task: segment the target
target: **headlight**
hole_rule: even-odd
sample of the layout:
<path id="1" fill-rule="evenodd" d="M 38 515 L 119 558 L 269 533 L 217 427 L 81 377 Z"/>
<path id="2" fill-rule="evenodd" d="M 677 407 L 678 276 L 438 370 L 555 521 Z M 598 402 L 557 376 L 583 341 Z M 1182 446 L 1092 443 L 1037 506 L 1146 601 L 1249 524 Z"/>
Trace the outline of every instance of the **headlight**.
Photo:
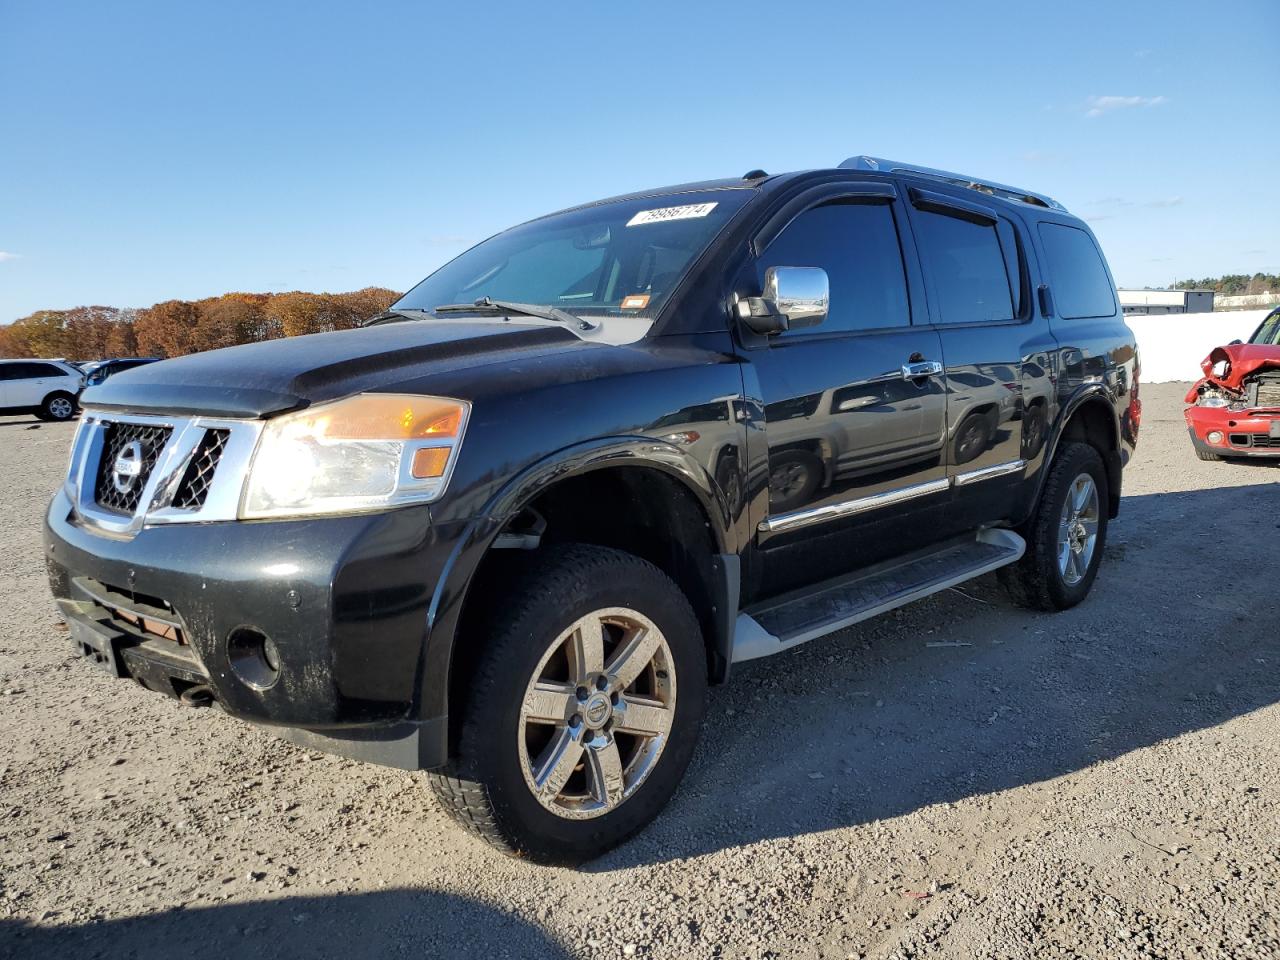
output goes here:
<path id="1" fill-rule="evenodd" d="M 1203 407 L 1218 408 L 1228 407 L 1229 400 L 1219 396 L 1203 395 L 1198 398 L 1198 405 Z"/>
<path id="2" fill-rule="evenodd" d="M 446 398 L 385 394 L 364 394 L 274 418 L 264 426 L 249 472 L 240 514 L 243 519 L 367 511 L 405 503 L 434 501 L 444 492 L 464 433 L 470 404 Z"/>

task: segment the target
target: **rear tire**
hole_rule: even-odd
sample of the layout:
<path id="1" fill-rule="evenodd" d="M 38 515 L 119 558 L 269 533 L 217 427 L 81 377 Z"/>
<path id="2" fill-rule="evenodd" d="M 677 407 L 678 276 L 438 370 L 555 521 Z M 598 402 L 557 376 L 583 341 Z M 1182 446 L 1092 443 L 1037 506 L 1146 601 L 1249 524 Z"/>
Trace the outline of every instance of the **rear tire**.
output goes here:
<path id="1" fill-rule="evenodd" d="M 1105 547 L 1108 517 L 1109 490 L 1105 466 L 1098 451 L 1086 442 L 1064 442 L 1054 458 L 1035 513 L 1026 532 L 1027 547 L 1024 556 L 1016 563 L 1001 569 L 998 575 L 1016 602 L 1031 608 L 1046 611 L 1064 610 L 1078 604 L 1087 596 L 1096 577 Z"/>
<path id="2" fill-rule="evenodd" d="M 57 422 L 63 422 L 72 419 L 76 411 L 76 399 L 71 395 L 64 392 L 54 392 L 44 399 L 37 415 L 42 419 Z"/>
<path id="3" fill-rule="evenodd" d="M 436 799 L 461 827 L 505 853 L 543 863 L 576 864 L 598 856 L 636 834 L 660 812 L 674 792 L 694 751 L 705 707 L 707 664 L 700 626 L 684 594 L 660 569 L 635 556 L 601 546 L 549 546 L 532 555 L 526 569 L 504 587 L 505 597 L 474 635 L 486 638 L 466 694 L 457 754 L 443 771 L 428 775 Z M 588 649 L 591 636 L 604 638 L 593 659 Z M 642 671 L 629 682 L 628 662 Z"/>

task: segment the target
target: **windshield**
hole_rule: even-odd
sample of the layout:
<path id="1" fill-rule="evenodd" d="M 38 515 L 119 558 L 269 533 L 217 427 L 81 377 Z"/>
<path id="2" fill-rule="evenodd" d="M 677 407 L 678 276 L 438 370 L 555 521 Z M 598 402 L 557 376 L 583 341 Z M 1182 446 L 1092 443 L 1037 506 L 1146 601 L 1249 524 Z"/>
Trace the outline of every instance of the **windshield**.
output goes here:
<path id="1" fill-rule="evenodd" d="M 547 217 L 518 226 L 486 240 L 449 262 L 404 295 L 392 309 L 430 311 L 447 304 L 472 303 L 480 298 L 556 307 L 577 315 L 585 313 L 652 317 L 708 244 L 752 195 L 748 190 L 710 190 L 612 202 Z"/>
<path id="2" fill-rule="evenodd" d="M 1280 345 L 1280 308 L 1268 315 L 1248 342 L 1255 344 L 1272 345 Z"/>

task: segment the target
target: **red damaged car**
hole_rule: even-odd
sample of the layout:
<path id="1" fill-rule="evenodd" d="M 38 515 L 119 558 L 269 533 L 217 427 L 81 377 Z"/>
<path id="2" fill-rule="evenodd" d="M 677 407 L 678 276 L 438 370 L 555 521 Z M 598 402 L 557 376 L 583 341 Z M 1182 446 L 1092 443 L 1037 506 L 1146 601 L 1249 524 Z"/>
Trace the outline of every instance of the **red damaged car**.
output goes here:
<path id="1" fill-rule="evenodd" d="M 1280 457 L 1280 307 L 1267 315 L 1246 344 L 1239 341 L 1214 349 L 1201 364 L 1206 376 L 1196 383 L 1187 394 L 1184 415 L 1197 456 L 1202 460 L 1210 461 L 1233 457 Z"/>

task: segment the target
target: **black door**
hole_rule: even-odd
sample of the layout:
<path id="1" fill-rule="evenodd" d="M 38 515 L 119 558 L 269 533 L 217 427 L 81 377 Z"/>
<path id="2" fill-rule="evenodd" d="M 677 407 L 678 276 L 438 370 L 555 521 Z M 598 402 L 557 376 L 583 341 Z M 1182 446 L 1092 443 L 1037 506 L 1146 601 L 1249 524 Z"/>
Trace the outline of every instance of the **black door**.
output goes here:
<path id="1" fill-rule="evenodd" d="M 950 477 L 955 485 L 954 508 L 947 513 L 947 529 L 956 532 L 1014 516 L 1020 507 L 1022 479 L 1036 466 L 1044 446 L 1053 396 L 1050 356 L 1056 344 L 1045 318 L 1037 316 L 1031 301 L 1027 243 L 1020 223 L 981 202 L 911 187 L 909 194 L 911 222 L 929 296 L 930 316 L 941 334 L 948 386 L 948 434 L 945 453 Z"/>
<path id="2" fill-rule="evenodd" d="M 763 250 L 755 264 L 757 286 L 769 266 L 804 266 L 825 268 L 830 282 L 830 312 L 821 326 L 780 333 L 750 355 L 764 406 L 770 489 L 768 515 L 757 533 L 762 561 L 761 595 L 768 595 L 840 574 L 932 540 L 934 526 L 929 514 L 947 502 L 945 390 L 939 335 L 928 325 L 912 325 L 912 277 L 904 263 L 898 228 L 903 213 L 894 195 L 853 196 L 836 194 L 799 213 Z"/>

